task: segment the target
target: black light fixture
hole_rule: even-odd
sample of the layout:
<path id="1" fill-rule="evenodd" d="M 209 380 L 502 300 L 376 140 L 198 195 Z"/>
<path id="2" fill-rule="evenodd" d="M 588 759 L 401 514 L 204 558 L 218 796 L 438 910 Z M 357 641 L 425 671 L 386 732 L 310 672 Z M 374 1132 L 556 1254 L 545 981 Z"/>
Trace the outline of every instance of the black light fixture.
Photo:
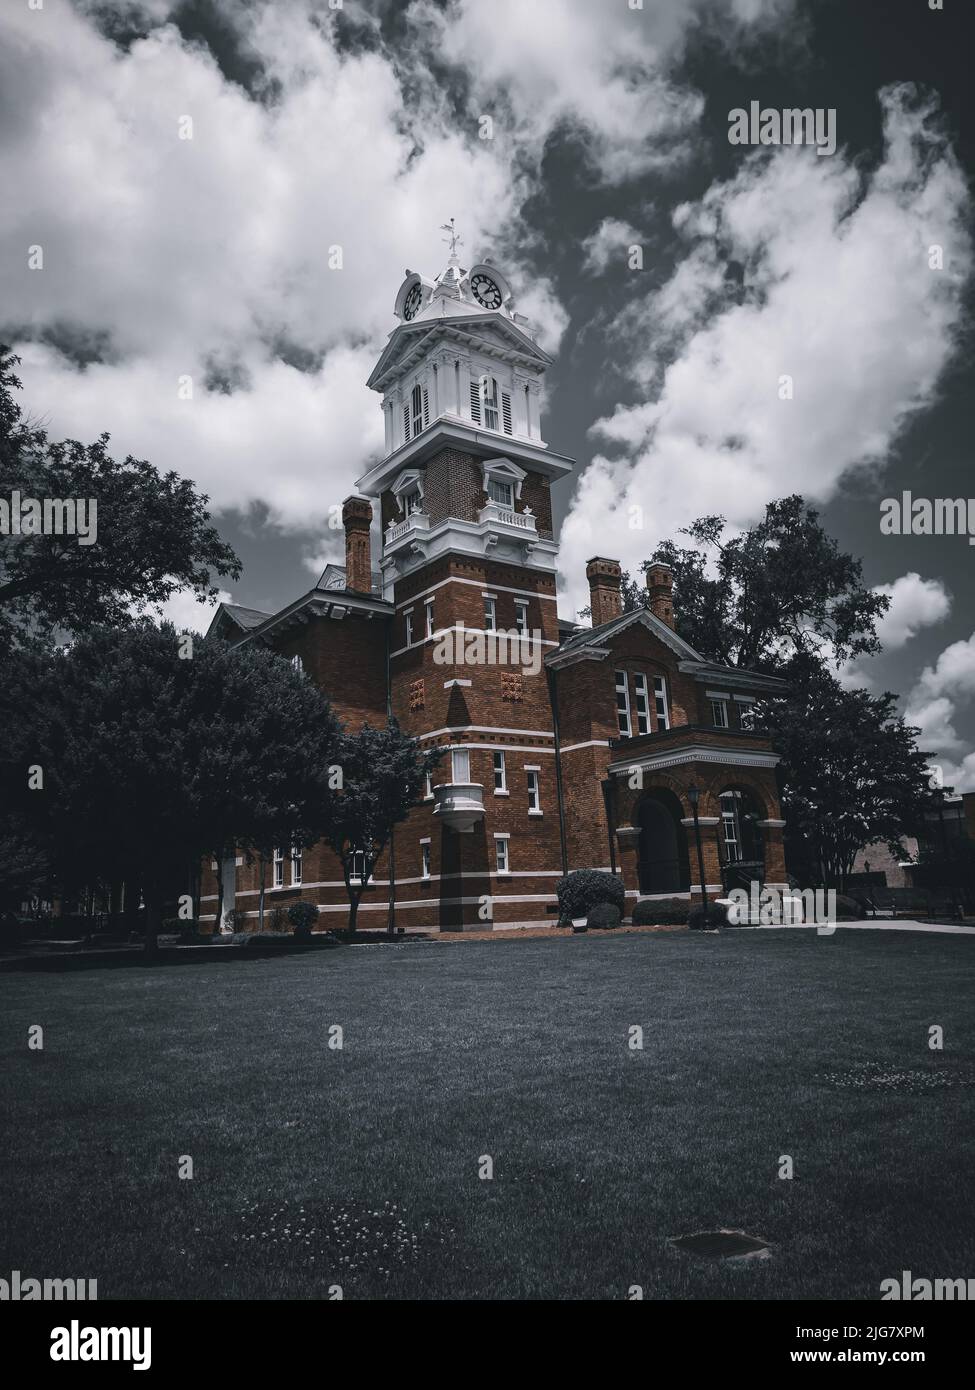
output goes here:
<path id="1" fill-rule="evenodd" d="M 699 808 L 700 791 L 696 784 L 692 782 L 687 789 L 687 797 L 692 809 L 699 871 L 702 902 L 705 914 L 708 912 L 709 902 L 707 894 L 699 819 Z"/>

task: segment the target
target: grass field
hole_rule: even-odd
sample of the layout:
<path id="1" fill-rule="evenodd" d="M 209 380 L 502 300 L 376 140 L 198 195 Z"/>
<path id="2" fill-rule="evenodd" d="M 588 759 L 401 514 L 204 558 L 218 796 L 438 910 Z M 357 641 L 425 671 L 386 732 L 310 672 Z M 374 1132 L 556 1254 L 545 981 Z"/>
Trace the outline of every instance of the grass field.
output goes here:
<path id="1" fill-rule="evenodd" d="M 349 1297 L 623 1299 L 634 1284 L 649 1298 L 878 1298 L 880 1281 L 908 1269 L 925 1278 L 975 1276 L 973 939 L 841 930 L 832 938 L 799 931 L 573 937 L 485 944 L 374 946 L 256 961 L 2 976 L 3 1128 L 0 1276 L 97 1278 L 99 1297 L 231 1298 L 324 1297 L 334 1283 Z M 671 1248 L 668 1236 L 712 1227 L 742 1228 L 774 1242 L 773 1258 L 736 1265 L 704 1263 Z M 43 1025 L 44 1050 L 27 1050 L 28 1027 Z M 928 1049 L 929 1026 L 944 1028 L 944 1051 Z M 643 1026 L 643 1051 L 627 1047 L 630 1025 Z M 778 1177 L 780 1155 L 793 1157 L 794 1179 Z M 180 1156 L 193 1157 L 193 1180 L 179 1180 Z M 480 1156 L 493 1157 L 493 1179 L 478 1178 Z M 329 1048 L 329 1027 L 343 1028 L 343 1049 Z"/>

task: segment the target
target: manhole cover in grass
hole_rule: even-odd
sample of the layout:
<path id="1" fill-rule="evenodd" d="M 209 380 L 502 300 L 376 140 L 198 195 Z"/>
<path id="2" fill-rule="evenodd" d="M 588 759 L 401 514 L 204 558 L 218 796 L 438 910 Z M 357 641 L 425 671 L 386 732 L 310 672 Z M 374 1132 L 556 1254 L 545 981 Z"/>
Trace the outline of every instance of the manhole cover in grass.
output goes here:
<path id="1" fill-rule="evenodd" d="M 693 1255 L 708 1259 L 733 1260 L 770 1258 L 771 1253 L 770 1244 L 761 1238 L 737 1230 L 719 1229 L 711 1231 L 704 1231 L 670 1238 L 670 1243 L 676 1248 Z"/>

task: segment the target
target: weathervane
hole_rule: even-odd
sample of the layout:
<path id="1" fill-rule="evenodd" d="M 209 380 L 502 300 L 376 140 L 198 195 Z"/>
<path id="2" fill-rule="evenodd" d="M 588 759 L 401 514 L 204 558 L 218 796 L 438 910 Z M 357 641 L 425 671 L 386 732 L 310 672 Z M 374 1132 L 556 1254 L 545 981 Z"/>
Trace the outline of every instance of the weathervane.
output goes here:
<path id="1" fill-rule="evenodd" d="M 443 238 L 445 244 L 449 242 L 451 259 L 455 259 L 457 255 L 457 247 L 464 242 L 457 232 L 455 226 L 455 218 L 451 217 L 450 222 L 442 225 L 440 229 L 448 233 L 448 237 Z"/>

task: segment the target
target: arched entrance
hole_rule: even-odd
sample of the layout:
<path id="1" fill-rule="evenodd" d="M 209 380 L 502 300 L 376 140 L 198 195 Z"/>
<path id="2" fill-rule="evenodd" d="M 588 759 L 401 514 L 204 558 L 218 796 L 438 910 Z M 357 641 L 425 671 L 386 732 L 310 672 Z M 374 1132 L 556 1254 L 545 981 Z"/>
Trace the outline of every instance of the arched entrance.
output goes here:
<path id="1" fill-rule="evenodd" d="M 639 852 L 639 870 L 640 892 L 645 895 L 688 892 L 690 883 L 690 874 L 686 833 L 681 823 L 682 811 L 680 803 L 674 794 L 665 790 L 657 790 L 647 794 L 639 805 L 637 820 L 640 829 Z"/>

